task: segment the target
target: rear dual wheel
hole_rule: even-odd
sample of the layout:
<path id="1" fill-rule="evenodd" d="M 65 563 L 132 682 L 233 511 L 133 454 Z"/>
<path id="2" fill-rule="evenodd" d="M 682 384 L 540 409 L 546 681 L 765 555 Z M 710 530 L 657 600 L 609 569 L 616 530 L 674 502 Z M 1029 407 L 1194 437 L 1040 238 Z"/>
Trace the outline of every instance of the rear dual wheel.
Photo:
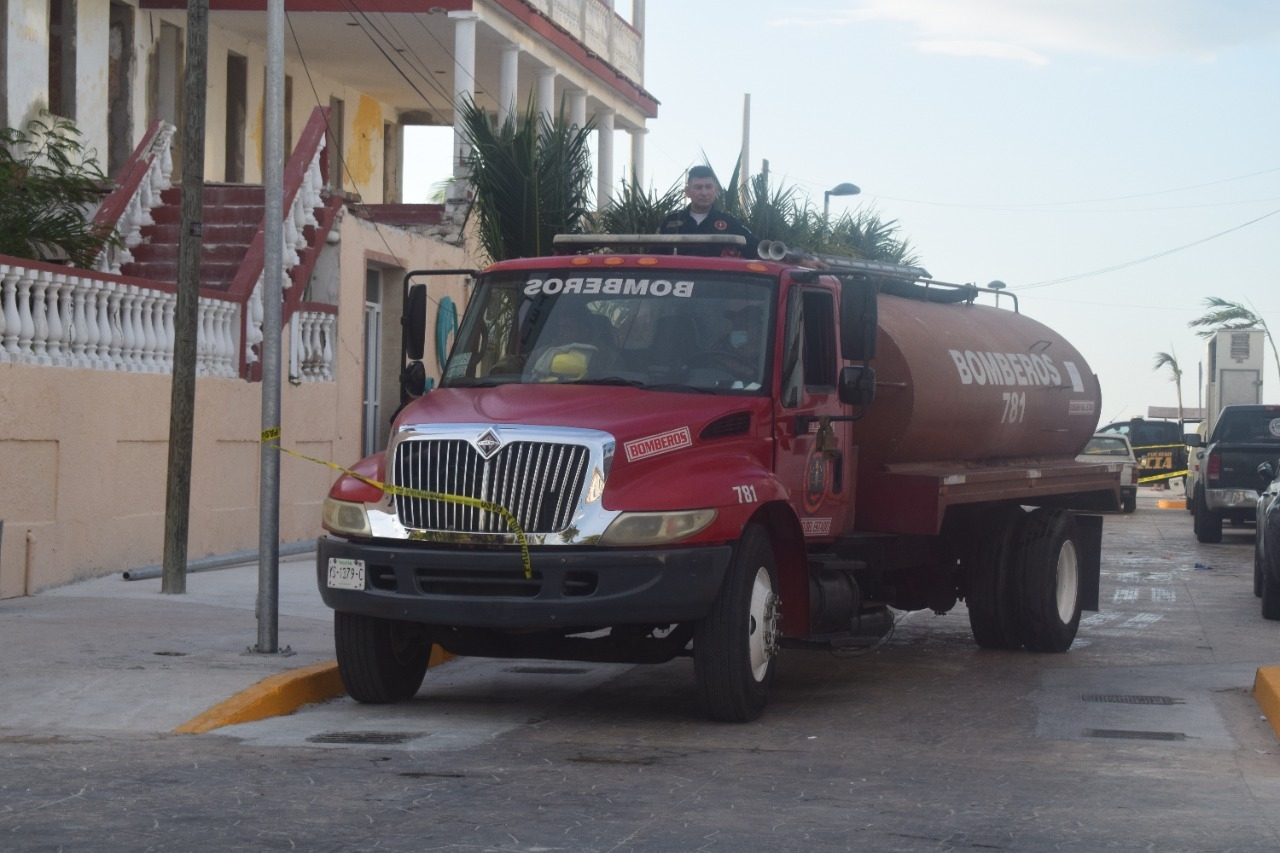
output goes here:
<path id="1" fill-rule="evenodd" d="M 1014 583 L 1020 613 L 1023 643 L 1028 650 L 1042 652 L 1066 652 L 1077 634 L 1081 613 L 1080 592 L 1080 554 L 1077 545 L 1079 534 L 1075 519 L 1067 511 L 1042 509 L 1030 513 L 1021 523 L 1015 558 L 1019 566 Z"/>
<path id="2" fill-rule="evenodd" d="M 984 648 L 1015 649 L 1025 646 L 1029 651 L 1065 652 L 1075 639 L 1080 619 L 1080 590 L 1079 533 L 1074 518 L 1067 512 L 1042 508 L 1027 514 L 1015 506 L 995 511 L 988 516 L 982 541 L 968 569 L 966 600 L 975 641 Z"/>
<path id="3" fill-rule="evenodd" d="M 1022 644 L 1013 595 L 1010 559 L 1019 522 L 1026 515 L 1019 507 L 1003 507 L 988 514 L 983 525 L 985 531 L 966 567 L 966 601 L 971 629 L 979 647 L 995 649 L 1018 649 Z"/>

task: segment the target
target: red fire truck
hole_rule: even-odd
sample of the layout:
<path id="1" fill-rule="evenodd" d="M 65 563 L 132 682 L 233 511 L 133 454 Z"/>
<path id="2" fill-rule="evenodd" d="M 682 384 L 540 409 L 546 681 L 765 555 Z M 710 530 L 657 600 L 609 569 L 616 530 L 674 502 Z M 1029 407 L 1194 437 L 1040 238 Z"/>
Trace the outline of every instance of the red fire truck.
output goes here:
<path id="1" fill-rule="evenodd" d="M 1099 385 L 1081 354 L 1057 333 L 1020 313 L 1011 293 L 932 281 L 919 267 L 801 256 L 773 243 L 759 260 L 680 253 L 742 243 L 737 236 L 558 237 L 567 254 L 499 262 L 480 272 L 439 386 L 407 402 L 395 417 L 387 450 L 357 463 L 328 493 L 317 563 L 319 591 L 334 613 L 339 670 L 350 695 L 364 703 L 396 702 L 418 693 L 432 645 L 463 656 L 655 663 L 690 655 L 700 705 L 713 720 L 748 721 L 764 711 L 779 648 L 836 649 L 877 644 L 892 629 L 895 611 L 947 611 L 963 599 L 979 646 L 1061 653 L 1073 643 L 1082 610 L 1097 609 L 1102 521 L 1098 511 L 1119 507 L 1119 467 L 1076 462 L 1098 421 Z M 420 377 L 428 287 L 415 273 L 406 278 L 407 375 Z"/>

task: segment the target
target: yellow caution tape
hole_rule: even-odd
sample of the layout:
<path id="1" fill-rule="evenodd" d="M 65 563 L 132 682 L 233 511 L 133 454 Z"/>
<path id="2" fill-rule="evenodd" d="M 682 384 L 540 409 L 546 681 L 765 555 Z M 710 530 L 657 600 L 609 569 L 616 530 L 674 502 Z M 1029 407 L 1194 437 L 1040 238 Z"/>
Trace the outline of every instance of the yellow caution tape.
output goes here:
<path id="1" fill-rule="evenodd" d="M 1153 445 L 1133 446 L 1132 448 L 1135 452 L 1142 450 L 1160 449 L 1181 448 L 1185 448 L 1186 445 L 1179 443 L 1175 444 L 1165 444 Z"/>
<path id="2" fill-rule="evenodd" d="M 281 429 L 276 427 L 262 431 L 262 441 L 289 455 L 325 466 L 390 494 L 426 500 L 434 500 L 464 505 L 500 515 L 515 535 L 521 547 L 521 558 L 525 579 L 532 579 L 531 559 L 526 535 L 511 512 L 499 504 L 471 497 L 412 489 L 378 481 L 332 462 L 309 456 L 280 446 L 278 441 L 281 436 Z"/>
<path id="3" fill-rule="evenodd" d="M 1185 477 L 1188 473 L 1187 469 L 1182 471 L 1170 472 L 1144 477 L 1138 479 L 1139 484 L 1163 480 L 1167 480 L 1179 477 Z"/>

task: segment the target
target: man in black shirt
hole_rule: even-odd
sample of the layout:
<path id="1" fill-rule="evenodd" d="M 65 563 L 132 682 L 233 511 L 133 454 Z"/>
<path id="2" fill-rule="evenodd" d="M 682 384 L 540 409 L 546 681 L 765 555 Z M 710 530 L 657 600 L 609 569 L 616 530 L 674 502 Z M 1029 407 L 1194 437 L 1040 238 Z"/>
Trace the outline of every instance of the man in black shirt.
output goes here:
<path id="1" fill-rule="evenodd" d="M 758 241 L 744 225 L 715 206 L 719 190 L 713 170 L 708 166 L 694 166 L 689 171 L 684 195 L 691 201 L 688 206 L 664 219 L 659 228 L 659 234 L 726 234 L 743 236 L 747 242 L 742 251 L 742 257 L 756 258 Z M 678 254 L 706 256 L 737 255 L 737 248 L 714 246 L 690 246 L 678 248 Z"/>

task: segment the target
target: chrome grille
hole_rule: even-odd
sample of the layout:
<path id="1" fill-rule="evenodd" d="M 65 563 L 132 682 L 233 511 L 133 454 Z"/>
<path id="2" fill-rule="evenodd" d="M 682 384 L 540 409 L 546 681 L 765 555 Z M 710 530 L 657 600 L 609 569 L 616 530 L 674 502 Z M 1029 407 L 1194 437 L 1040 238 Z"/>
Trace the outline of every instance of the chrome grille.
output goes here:
<path id="1" fill-rule="evenodd" d="M 512 513 L 525 533 L 556 533 L 570 525 L 584 486 L 590 450 L 580 445 L 534 442 L 511 442 L 486 461 L 468 441 L 448 439 L 407 439 L 397 446 L 393 465 L 392 484 L 420 491 L 469 497 L 497 504 Z M 501 514 L 449 501 L 395 495 L 396 510 L 402 524 L 410 529 L 467 533 L 508 533 L 511 529 Z"/>

